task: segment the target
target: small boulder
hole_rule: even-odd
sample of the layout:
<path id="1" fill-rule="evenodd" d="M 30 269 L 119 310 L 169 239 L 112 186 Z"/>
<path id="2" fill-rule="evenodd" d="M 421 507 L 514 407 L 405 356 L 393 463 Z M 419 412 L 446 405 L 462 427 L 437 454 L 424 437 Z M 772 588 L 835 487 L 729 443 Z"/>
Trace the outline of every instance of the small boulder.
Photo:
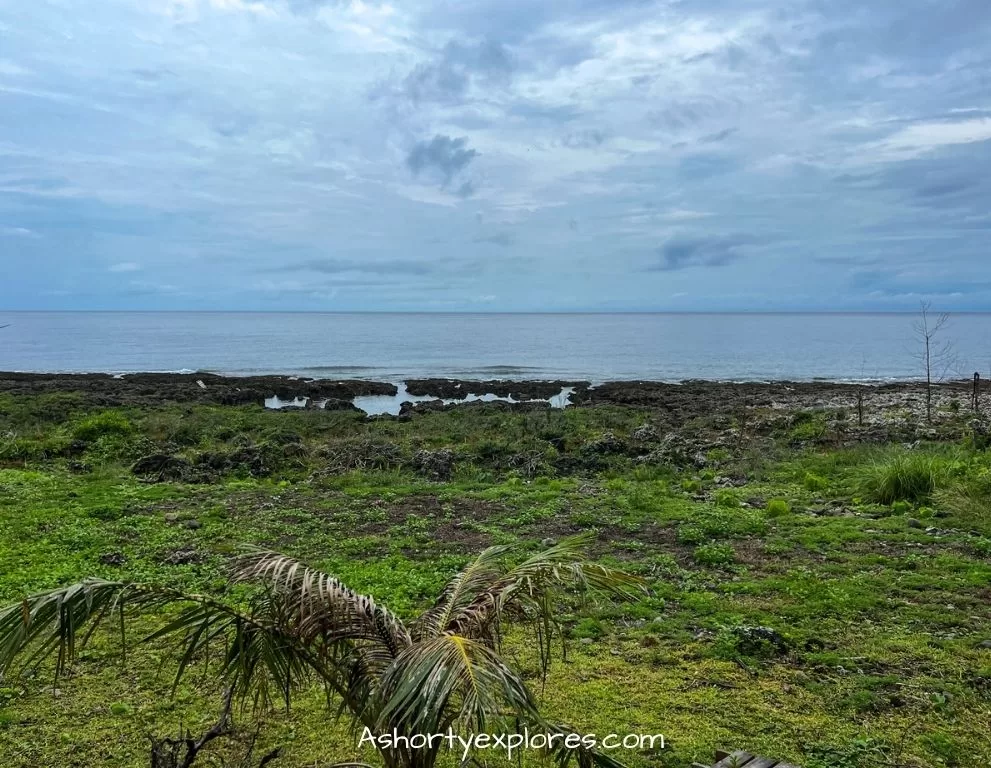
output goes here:
<path id="1" fill-rule="evenodd" d="M 322 408 L 327 411 L 346 411 L 361 412 L 361 410 L 350 401 L 336 398 L 330 398 L 324 402 Z"/>
<path id="2" fill-rule="evenodd" d="M 199 563 L 203 560 L 203 555 L 193 548 L 181 548 L 171 552 L 162 558 L 161 562 L 167 565 L 183 565 Z"/>
<path id="3" fill-rule="evenodd" d="M 127 561 L 126 555 L 118 551 L 101 554 L 98 559 L 99 563 L 103 565 L 118 567 L 124 565 Z"/>
<path id="4" fill-rule="evenodd" d="M 633 430 L 630 435 L 631 439 L 640 443 L 654 442 L 658 440 L 659 436 L 655 428 L 648 424 L 644 424 Z"/>

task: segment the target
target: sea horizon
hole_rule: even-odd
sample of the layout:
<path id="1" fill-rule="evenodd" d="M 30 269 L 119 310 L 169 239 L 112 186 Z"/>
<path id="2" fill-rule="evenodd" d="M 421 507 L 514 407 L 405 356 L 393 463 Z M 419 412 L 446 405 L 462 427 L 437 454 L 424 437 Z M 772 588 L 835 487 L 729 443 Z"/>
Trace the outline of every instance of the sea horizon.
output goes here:
<path id="1" fill-rule="evenodd" d="M 364 378 L 395 382 L 415 378 L 504 378 L 585 381 L 635 380 L 678 381 L 701 379 L 722 381 L 894 381 L 920 378 L 911 313 L 733 312 L 708 313 L 306 312 L 75 310 L 0 314 L 0 370 L 42 373 L 172 373 L 200 371 L 233 376 L 266 375 Z M 984 343 L 991 335 L 991 313 L 957 313 L 941 336 L 955 347 L 957 366 L 947 370 L 947 378 L 963 378 L 988 369 L 991 356 Z"/>
<path id="2" fill-rule="evenodd" d="M 482 316 L 523 315 L 543 316 L 636 315 L 686 316 L 753 315 L 872 316 L 878 315 L 919 316 L 919 310 L 683 310 L 621 310 L 527 311 L 498 310 L 484 311 L 452 310 L 325 310 L 217 309 L 24 309 L 13 310 L 0 309 L 0 315 L 37 314 L 247 314 L 274 315 L 459 315 Z M 951 316 L 976 315 L 991 315 L 991 309 L 985 310 L 962 310 L 934 311 L 930 314 L 945 314 Z"/>

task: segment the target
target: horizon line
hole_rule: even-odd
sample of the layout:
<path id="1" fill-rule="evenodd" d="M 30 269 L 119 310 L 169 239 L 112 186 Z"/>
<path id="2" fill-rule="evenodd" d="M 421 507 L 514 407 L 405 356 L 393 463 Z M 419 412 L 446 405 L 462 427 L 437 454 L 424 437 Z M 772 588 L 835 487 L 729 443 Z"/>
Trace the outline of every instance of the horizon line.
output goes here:
<path id="1" fill-rule="evenodd" d="M 918 315 L 920 310 L 843 309 L 829 310 L 765 310 L 745 309 L 723 310 L 571 310 L 553 311 L 497 310 L 480 311 L 472 310 L 292 310 L 272 309 L 264 310 L 242 309 L 7 309 L 0 309 L 1 314 L 237 314 L 306 315 L 464 315 L 551 316 L 602 315 L 685 315 L 689 316 L 714 315 Z M 976 309 L 942 310 L 934 307 L 933 312 L 955 315 L 991 315 L 991 309 Z"/>

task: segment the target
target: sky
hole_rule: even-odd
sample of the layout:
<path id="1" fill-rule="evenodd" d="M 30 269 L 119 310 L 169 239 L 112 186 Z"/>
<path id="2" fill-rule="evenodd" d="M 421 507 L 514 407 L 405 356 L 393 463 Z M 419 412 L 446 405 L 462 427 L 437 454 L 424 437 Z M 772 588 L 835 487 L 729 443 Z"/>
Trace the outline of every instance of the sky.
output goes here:
<path id="1" fill-rule="evenodd" d="M 144 0 L 0 0 L 0 309 L 436 311 L 566 311 L 913 310 L 924 299 L 945 310 L 991 310 L 991 2 L 982 0 Z"/>

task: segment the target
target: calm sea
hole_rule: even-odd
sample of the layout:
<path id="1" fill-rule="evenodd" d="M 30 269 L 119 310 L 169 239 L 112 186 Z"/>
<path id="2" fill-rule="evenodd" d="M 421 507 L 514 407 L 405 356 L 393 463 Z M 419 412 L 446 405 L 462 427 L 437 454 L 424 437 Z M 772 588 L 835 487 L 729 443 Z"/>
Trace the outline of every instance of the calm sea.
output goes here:
<path id="1" fill-rule="evenodd" d="M 730 380 L 894 379 L 920 376 L 911 314 L 417 314 L 34 312 L 0 314 L 0 361 L 0 370 L 63 372 L 207 371 L 237 375 L 274 373 L 326 378 L 368 378 L 394 381 L 412 377 L 614 379 L 681 380 L 691 378 Z M 986 378 L 991 360 L 991 314 L 960 314 L 952 317 L 943 337 L 954 344 L 958 361 L 954 372 L 967 377 L 980 370 Z"/>

